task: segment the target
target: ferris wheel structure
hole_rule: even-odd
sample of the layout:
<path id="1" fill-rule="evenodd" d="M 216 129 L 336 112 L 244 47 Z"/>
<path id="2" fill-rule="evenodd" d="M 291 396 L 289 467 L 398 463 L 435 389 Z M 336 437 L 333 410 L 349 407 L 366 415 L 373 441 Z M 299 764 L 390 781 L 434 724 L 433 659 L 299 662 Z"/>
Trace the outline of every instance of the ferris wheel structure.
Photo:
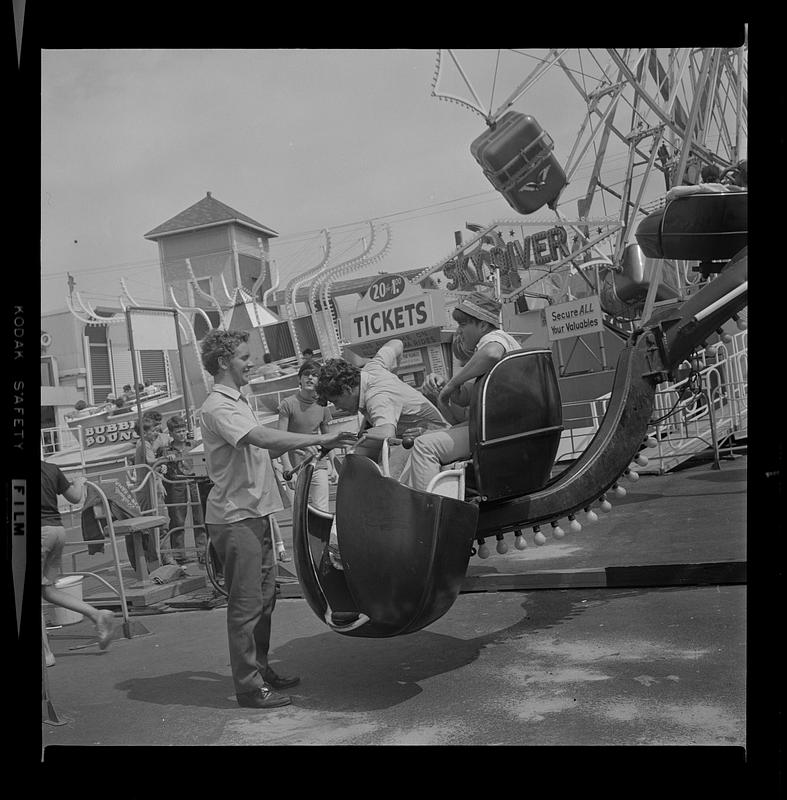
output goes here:
<path id="1" fill-rule="evenodd" d="M 555 301 L 570 299 L 578 283 L 594 281 L 599 293 L 606 287 L 607 311 L 614 316 L 637 318 L 646 306 L 640 296 L 635 303 L 615 297 L 615 277 L 630 267 L 635 230 L 644 216 L 664 206 L 666 192 L 677 185 L 705 183 L 713 172 L 722 180 L 746 155 L 747 137 L 748 48 L 745 41 L 737 47 L 519 50 L 495 51 L 437 51 L 431 94 L 440 100 L 456 103 L 482 118 L 488 128 L 471 144 L 471 151 L 489 179 L 520 217 L 495 221 L 497 228 L 546 224 L 562 225 L 573 237 L 570 254 L 549 264 L 547 269 L 530 270 L 519 288 L 500 297 L 505 302 L 545 293 Z M 669 263 L 668 267 L 692 283 L 687 265 Z M 510 78 L 526 64 L 533 66 L 521 80 Z M 503 88 L 508 94 L 499 101 Z"/>

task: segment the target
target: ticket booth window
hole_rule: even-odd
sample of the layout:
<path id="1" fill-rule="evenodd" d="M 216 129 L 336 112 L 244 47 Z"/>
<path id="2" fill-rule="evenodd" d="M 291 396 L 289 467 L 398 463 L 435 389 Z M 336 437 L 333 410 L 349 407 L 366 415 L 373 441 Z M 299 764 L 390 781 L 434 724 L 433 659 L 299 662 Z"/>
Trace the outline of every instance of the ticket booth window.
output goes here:
<path id="1" fill-rule="evenodd" d="M 277 361 L 281 359 L 290 358 L 296 355 L 294 346 L 288 324 L 284 322 L 265 326 L 262 328 L 267 346 L 273 360 Z"/>
<path id="2" fill-rule="evenodd" d="M 311 316 L 301 316 L 293 320 L 301 350 L 307 349 L 311 349 L 316 352 L 321 349 L 313 320 Z"/>

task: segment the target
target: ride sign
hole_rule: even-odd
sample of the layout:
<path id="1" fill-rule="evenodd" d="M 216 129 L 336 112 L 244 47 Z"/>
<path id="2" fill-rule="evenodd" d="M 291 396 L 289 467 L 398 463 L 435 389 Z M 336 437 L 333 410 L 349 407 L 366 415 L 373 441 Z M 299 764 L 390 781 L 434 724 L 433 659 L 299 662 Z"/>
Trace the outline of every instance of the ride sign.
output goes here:
<path id="1" fill-rule="evenodd" d="M 109 444 L 113 444 L 125 441 L 133 441 L 134 437 L 134 422 L 130 421 L 124 421 L 116 423 L 105 423 L 93 426 L 83 428 L 84 442 L 84 447 L 90 447 Z"/>
<path id="2" fill-rule="evenodd" d="M 553 341 L 580 336 L 589 333 L 600 333 L 603 329 L 603 320 L 600 299 L 598 295 L 593 295 L 564 303 L 548 306 L 544 310 L 549 341 Z"/>

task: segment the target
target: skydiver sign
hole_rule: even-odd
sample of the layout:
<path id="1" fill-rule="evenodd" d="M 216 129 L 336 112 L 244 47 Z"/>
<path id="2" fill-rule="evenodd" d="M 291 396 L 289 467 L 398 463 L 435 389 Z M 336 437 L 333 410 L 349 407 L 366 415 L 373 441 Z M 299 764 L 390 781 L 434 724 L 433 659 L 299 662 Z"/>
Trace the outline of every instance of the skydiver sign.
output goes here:
<path id="1" fill-rule="evenodd" d="M 603 320 L 599 295 L 593 295 L 564 303 L 547 306 L 544 310 L 549 341 L 553 341 L 575 337 L 590 333 L 600 333 L 603 329 Z"/>
<path id="2" fill-rule="evenodd" d="M 566 257 L 570 254 L 566 229 L 560 225 L 524 237 L 521 243 L 517 240 L 505 242 L 499 232 L 493 231 L 488 234 L 472 249 L 451 260 L 444 265 L 443 272 L 448 282 L 446 288 L 450 291 L 469 291 L 487 280 L 487 272 L 500 271 L 501 289 L 505 294 L 521 287 L 522 281 L 519 272 L 546 265 Z M 472 231 L 482 226 L 468 226 Z M 492 245 L 490 249 L 485 249 L 483 245 Z"/>

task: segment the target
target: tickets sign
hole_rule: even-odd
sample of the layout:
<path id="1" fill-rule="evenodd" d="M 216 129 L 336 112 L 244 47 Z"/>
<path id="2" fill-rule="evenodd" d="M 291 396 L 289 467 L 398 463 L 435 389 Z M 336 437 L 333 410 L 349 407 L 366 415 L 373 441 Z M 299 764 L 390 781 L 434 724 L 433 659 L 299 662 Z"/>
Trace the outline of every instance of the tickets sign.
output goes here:
<path id="1" fill-rule="evenodd" d="M 445 311 L 440 299 L 436 299 L 435 293 L 425 291 L 416 286 L 404 286 L 396 281 L 400 276 L 386 276 L 386 280 L 378 279 L 369 288 L 374 290 L 374 297 L 371 291 L 359 302 L 355 310 L 343 317 L 342 331 L 351 343 L 360 343 L 371 340 L 398 338 L 403 339 L 410 334 L 432 328 L 439 328 L 444 324 Z"/>
<path id="2" fill-rule="evenodd" d="M 590 333 L 600 333 L 603 329 L 603 319 L 599 295 L 593 295 L 564 303 L 547 306 L 544 310 L 549 341 L 553 341 L 575 337 Z"/>

